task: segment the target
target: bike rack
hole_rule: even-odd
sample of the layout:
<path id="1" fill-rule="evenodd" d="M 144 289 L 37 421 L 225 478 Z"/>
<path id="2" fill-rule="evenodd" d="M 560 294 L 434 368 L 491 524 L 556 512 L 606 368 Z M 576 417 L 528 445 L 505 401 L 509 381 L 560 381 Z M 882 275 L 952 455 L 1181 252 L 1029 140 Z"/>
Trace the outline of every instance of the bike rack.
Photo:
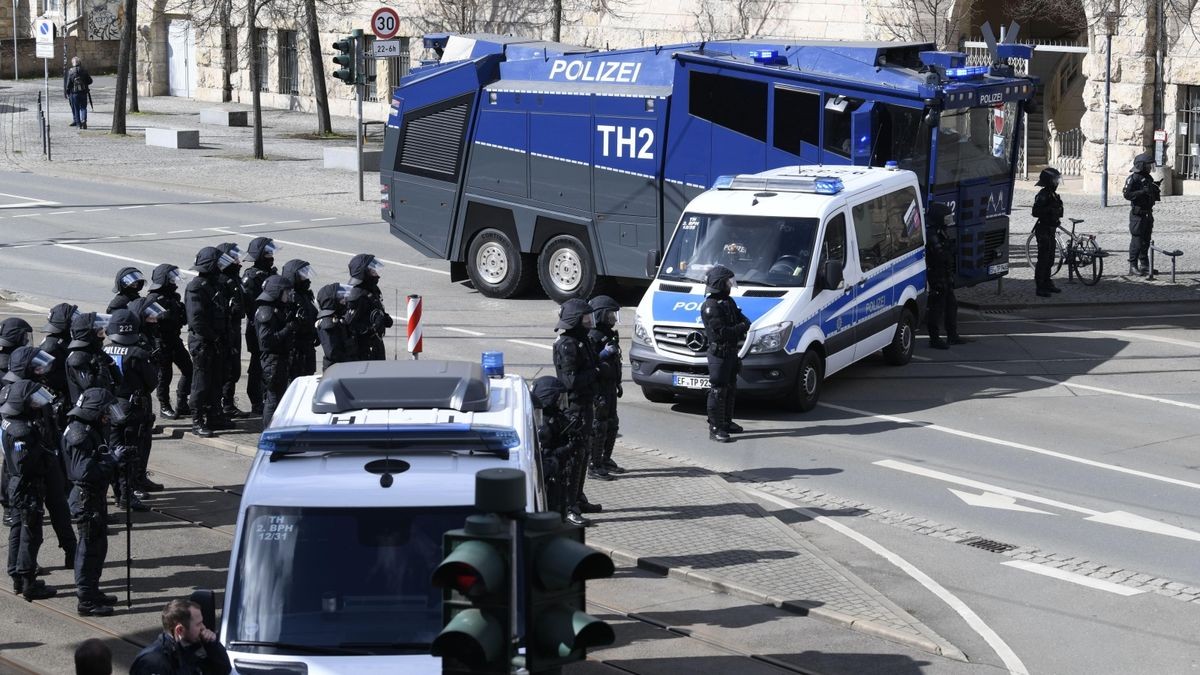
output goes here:
<path id="1" fill-rule="evenodd" d="M 1184 253 L 1180 249 L 1175 249 L 1170 251 L 1157 247 L 1152 239 L 1150 245 L 1149 273 L 1146 279 L 1151 282 L 1157 278 L 1154 275 L 1154 254 L 1157 252 L 1170 257 L 1172 265 L 1171 276 L 1171 283 L 1176 283 L 1176 259 Z"/>

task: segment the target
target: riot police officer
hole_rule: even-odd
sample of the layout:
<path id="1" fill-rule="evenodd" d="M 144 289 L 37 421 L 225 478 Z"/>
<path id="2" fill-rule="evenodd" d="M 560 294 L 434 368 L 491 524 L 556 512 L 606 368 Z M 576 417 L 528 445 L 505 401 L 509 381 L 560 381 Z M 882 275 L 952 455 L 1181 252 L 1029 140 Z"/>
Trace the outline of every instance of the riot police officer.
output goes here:
<path id="1" fill-rule="evenodd" d="M 588 340 L 588 332 L 592 324 L 592 308 L 585 300 L 575 298 L 565 301 L 560 308 L 559 319 L 555 329 L 561 332 L 553 347 L 553 360 L 558 378 L 568 389 L 568 413 L 580 422 L 572 436 L 571 468 L 566 498 L 568 514 L 567 520 L 575 524 L 586 525 L 592 522 L 583 517 L 582 513 L 599 511 L 599 505 L 589 503 L 583 493 L 583 487 L 590 459 L 591 437 L 594 419 L 594 402 L 599 391 L 597 358 Z"/>
<path id="2" fill-rule="evenodd" d="M 62 436 L 62 451 L 68 480 L 72 483 L 69 501 L 72 520 L 77 525 L 78 545 L 74 565 L 78 615 L 83 616 L 109 616 L 118 597 L 100 592 L 99 582 L 107 554 L 107 509 L 105 495 L 108 485 L 113 479 L 123 446 L 115 446 L 111 454 L 104 432 L 109 424 L 121 426 L 127 413 L 127 404 L 119 402 L 111 392 L 101 388 L 85 390 L 68 414 L 69 422 Z"/>
<path id="3" fill-rule="evenodd" d="M 383 265 L 372 254 L 356 254 L 349 263 L 350 285 L 354 287 L 350 295 L 348 316 L 350 329 L 356 341 L 357 360 L 382 360 L 386 359 L 383 338 L 387 329 L 393 326 L 393 319 L 385 310 L 379 285 L 379 271 Z"/>
<path id="4" fill-rule="evenodd" d="M 259 350 L 264 391 L 263 406 L 263 428 L 268 427 L 274 412 L 288 385 L 289 363 L 290 354 L 294 348 L 297 323 L 295 315 L 288 311 L 288 306 L 293 300 L 291 283 L 283 277 L 277 275 L 269 277 L 263 284 L 261 293 L 257 298 L 257 307 L 254 316 L 257 343 Z"/>
<path id="5" fill-rule="evenodd" d="M 749 329 L 750 323 L 730 295 L 732 288 L 736 287 L 733 271 L 721 265 L 715 265 L 708 272 L 705 279 L 707 297 L 700 310 L 707 343 L 707 358 L 710 386 L 707 402 L 707 411 L 710 440 L 729 443 L 731 433 L 739 433 L 743 431 L 741 426 L 731 420 L 736 398 L 737 375 L 740 369 L 739 344 L 745 337 Z"/>
<path id="6" fill-rule="evenodd" d="M 291 355 L 288 378 L 289 381 L 297 377 L 312 375 L 316 372 L 315 349 L 319 342 L 317 335 L 317 320 L 318 310 L 311 284 L 316 277 L 316 272 L 307 261 L 295 259 L 289 261 L 283 266 L 282 277 L 292 284 L 293 300 L 286 309 L 296 320 L 295 349 Z"/>
<path id="7" fill-rule="evenodd" d="M 58 398 L 67 397 L 69 389 L 66 377 L 66 363 L 70 340 L 70 325 L 73 318 L 80 313 L 77 306 L 69 303 L 61 303 L 50 309 L 47 322 L 42 331 L 45 335 L 39 347 L 54 358 L 55 360 L 46 382 Z M 65 428 L 65 409 L 69 406 L 63 405 L 64 413 L 61 426 Z"/>
<path id="8" fill-rule="evenodd" d="M 356 360 L 357 350 L 357 343 L 350 331 L 347 316 L 348 299 L 353 287 L 346 284 L 330 283 L 318 290 L 317 299 L 319 305 L 317 331 L 323 354 L 323 370 L 336 363 Z"/>
<path id="9" fill-rule="evenodd" d="M 274 264 L 274 255 L 279 248 L 270 237 L 257 237 L 251 241 L 247 251 L 248 258 L 254 263 L 242 273 L 242 289 L 245 306 L 245 316 L 253 318 L 257 305 L 257 301 L 266 279 L 279 273 Z M 250 358 L 247 374 L 247 393 L 251 406 L 250 415 L 256 417 L 263 415 L 263 379 L 261 368 L 260 348 L 257 339 L 257 329 L 252 320 L 247 322 L 245 329 L 245 339 Z"/>
<path id="10" fill-rule="evenodd" d="M 129 308 L 137 319 L 139 331 L 139 340 L 137 344 L 149 354 L 151 368 L 155 377 L 153 389 L 157 390 L 159 369 L 157 363 L 162 347 L 161 335 L 159 328 L 161 322 L 168 314 L 164 307 L 156 301 L 157 297 L 153 292 L 148 295 L 131 302 Z M 163 486 L 148 477 L 147 469 L 152 441 L 154 417 L 148 390 L 146 397 L 146 411 L 149 415 L 150 422 L 141 426 L 139 432 L 141 436 L 136 457 L 137 463 L 134 467 L 134 483 L 136 489 L 146 492 L 162 491 Z"/>
<path id="11" fill-rule="evenodd" d="M 1040 297 L 1046 297 L 1061 291 L 1051 280 L 1051 272 L 1055 251 L 1055 234 L 1063 214 L 1063 203 L 1056 191 L 1061 182 L 1061 173 L 1053 167 L 1047 167 L 1041 171 L 1036 185 L 1042 188 L 1036 196 L 1031 211 L 1036 220 L 1034 228 L 1034 234 L 1037 245 L 1037 256 L 1034 275 L 1036 294 Z"/>
<path id="12" fill-rule="evenodd" d="M 199 273 L 188 285 L 185 292 L 185 305 L 189 336 L 188 344 L 193 364 L 193 375 L 190 402 L 193 413 L 193 432 L 202 437 L 213 437 L 213 432 L 209 424 L 219 405 L 220 391 L 227 368 L 222 364 L 229 326 L 228 314 L 229 306 L 221 292 L 221 266 L 223 257 L 227 265 L 233 258 L 214 247 L 205 247 L 198 252 L 192 269 Z"/>
<path id="13" fill-rule="evenodd" d="M 946 219 L 951 213 L 949 208 L 942 202 L 931 202 L 926 211 L 927 230 L 926 241 L 926 259 L 928 292 L 927 303 L 927 329 L 930 347 L 936 349 L 948 349 L 948 344 L 959 345 L 969 341 L 959 335 L 957 327 L 957 302 L 954 290 L 953 251 L 946 227 Z M 942 340 L 941 333 L 944 329 L 946 340 Z"/>
<path id="14" fill-rule="evenodd" d="M 10 501 L 5 523 L 9 526 L 7 570 L 13 582 L 13 591 L 29 601 L 53 597 L 58 592 L 36 578 L 38 567 L 38 555 L 43 539 L 42 525 L 45 488 L 44 476 L 47 463 L 44 433 L 40 426 L 41 409 L 51 404 L 53 397 L 38 383 L 31 380 L 18 380 L 0 390 L 0 414 L 4 419 L 0 426 L 5 465 L 10 468 L 6 489 Z"/>
<path id="15" fill-rule="evenodd" d="M 617 411 L 617 400 L 623 393 L 621 382 L 622 376 L 621 351 L 618 334 L 615 328 L 619 320 L 620 305 L 611 297 L 600 294 L 589 301 L 593 311 L 593 326 L 587 335 L 592 349 L 597 356 L 598 374 L 598 394 L 595 401 L 593 445 L 589 477 L 605 480 L 612 480 L 610 473 L 625 473 L 623 469 L 611 459 L 619 427 Z"/>
<path id="16" fill-rule="evenodd" d="M 70 400 L 75 401 L 89 388 L 99 387 L 115 393 L 117 384 L 121 378 L 121 373 L 113 359 L 102 348 L 110 315 L 90 312 L 75 316 L 71 322 L 71 341 L 68 345 L 68 351 L 66 365 L 67 389 Z"/>
<path id="17" fill-rule="evenodd" d="M 143 492 L 163 488 L 151 482 L 144 473 L 150 451 L 154 416 L 151 404 L 151 396 L 157 385 L 157 370 L 153 365 L 150 353 L 142 346 L 141 322 L 131 309 L 120 309 L 112 313 L 108 328 L 109 341 L 104 348 L 117 364 L 123 374 L 115 390 L 116 397 L 131 404 L 128 418 L 123 425 L 112 425 L 112 442 L 127 448 L 116 478 L 119 507 L 140 511 L 148 509 L 140 501 Z"/>
<path id="18" fill-rule="evenodd" d="M 243 337 L 242 320 L 253 311 L 253 298 L 246 296 L 241 279 L 241 251 L 235 243 L 225 242 L 216 247 L 223 255 L 219 262 L 221 274 L 218 278 L 220 282 L 221 301 L 225 306 L 228 327 L 222 337 L 222 376 L 219 385 L 219 405 L 210 416 L 208 422 L 212 429 L 233 429 L 232 419 L 249 415 L 237 407 L 236 386 L 241 376 L 241 353 Z M 248 396 L 253 403 L 255 390 L 248 390 Z M 247 322 L 247 327 L 252 329 L 252 322 Z"/>
<path id="19" fill-rule="evenodd" d="M 7 373 L 9 361 L 12 353 L 18 348 L 29 344 L 32 328 L 28 322 L 18 317 L 9 317 L 0 322 L 0 379 Z"/>
<path id="20" fill-rule="evenodd" d="M 178 289 L 178 284 L 182 276 L 177 266 L 165 263 L 153 269 L 150 287 L 151 294 L 165 310 L 165 314 L 158 320 L 159 349 L 154 355 L 159 374 L 159 382 L 156 392 L 160 407 L 160 413 L 166 420 L 190 416 L 191 412 L 187 399 L 190 392 L 193 363 L 180 335 L 186 323 L 186 311 Z M 170 393 L 173 376 L 173 366 L 179 368 L 180 374 L 176 388 L 176 408 L 171 405 Z"/>
<path id="21" fill-rule="evenodd" d="M 1129 225 L 1131 237 L 1129 248 L 1129 274 L 1146 277 L 1151 274 L 1149 259 L 1149 249 L 1154 224 L 1153 211 L 1154 204 L 1162 199 L 1159 184 L 1152 179 L 1151 171 L 1155 161 L 1150 153 L 1142 153 L 1135 158 L 1131 174 L 1127 179 L 1123 192 L 1124 198 L 1131 202 Z"/>
<path id="22" fill-rule="evenodd" d="M 562 410 L 560 403 L 568 388 L 555 376 L 542 376 L 533 381 L 531 388 L 531 396 L 534 407 L 542 412 L 537 430 L 542 456 L 542 464 L 549 510 L 558 512 L 562 517 L 567 517 L 566 491 L 571 482 L 570 476 L 573 468 L 571 434 L 578 421 L 573 419 Z"/>
<path id="23" fill-rule="evenodd" d="M 106 312 L 111 314 L 114 310 L 127 307 L 128 303 L 138 298 L 146 283 L 145 275 L 138 269 L 133 267 L 125 267 L 118 271 L 114 280 L 113 292 L 116 294 L 107 307 Z"/>

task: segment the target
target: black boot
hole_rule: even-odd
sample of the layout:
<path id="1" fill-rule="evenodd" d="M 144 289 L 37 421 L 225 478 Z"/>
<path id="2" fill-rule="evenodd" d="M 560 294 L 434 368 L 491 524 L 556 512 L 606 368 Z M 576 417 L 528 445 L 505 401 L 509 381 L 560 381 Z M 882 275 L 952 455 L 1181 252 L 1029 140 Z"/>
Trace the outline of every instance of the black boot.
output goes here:
<path id="1" fill-rule="evenodd" d="M 603 511 L 602 505 L 590 502 L 586 496 L 582 494 L 577 506 L 578 510 L 582 513 L 598 513 Z"/>
<path id="2" fill-rule="evenodd" d="M 943 340 L 939 337 L 935 337 L 931 336 L 929 339 L 929 347 L 933 349 L 945 350 L 949 348 L 948 344 Z"/>
<path id="3" fill-rule="evenodd" d="M 128 502 L 123 499 L 117 502 L 117 505 L 120 510 L 130 510 L 136 512 L 146 512 L 150 510 L 135 494 Z"/>
<path id="4" fill-rule="evenodd" d="M 79 616 L 87 617 L 90 616 L 111 616 L 114 611 L 112 606 L 88 600 L 80 600 L 77 604 L 77 612 Z"/>
<path id="5" fill-rule="evenodd" d="M 731 421 L 729 421 L 726 426 L 727 432 L 731 434 L 743 433 L 745 431 L 743 427 L 736 423 Z"/>
<path id="6" fill-rule="evenodd" d="M 164 485 L 149 479 L 148 474 L 144 473 L 135 480 L 136 487 L 143 492 L 158 492 L 164 490 Z"/>
<path id="7" fill-rule="evenodd" d="M 193 411 L 184 398 L 180 398 L 179 402 L 175 409 L 179 418 L 185 418 L 192 415 Z"/>
<path id="8" fill-rule="evenodd" d="M 727 443 L 731 441 L 728 431 L 722 428 L 714 426 L 710 426 L 709 435 L 710 440 L 722 443 Z"/>
<path id="9" fill-rule="evenodd" d="M 31 601 L 51 598 L 57 595 L 57 590 L 47 587 L 43 581 L 35 579 L 26 579 L 24 584 L 22 596 L 26 601 Z"/>
<path id="10" fill-rule="evenodd" d="M 582 516 L 578 510 L 569 510 L 565 520 L 568 523 L 579 526 L 588 527 L 592 525 L 593 521 Z"/>
<path id="11" fill-rule="evenodd" d="M 23 577 L 17 576 L 12 576 L 13 592 L 16 595 L 22 595 L 24 590 L 25 582 Z"/>
<path id="12" fill-rule="evenodd" d="M 213 430 L 209 427 L 207 420 L 203 414 L 195 414 L 193 417 L 193 433 L 198 436 L 204 438 L 210 438 L 214 436 Z"/>
<path id="13" fill-rule="evenodd" d="M 608 481 L 615 480 L 614 476 L 610 475 L 606 465 L 600 464 L 598 465 L 592 465 L 588 470 L 588 477 L 592 479 Z"/>
<path id="14" fill-rule="evenodd" d="M 96 593 L 87 595 L 80 600 L 96 604 L 115 605 L 119 600 L 116 595 L 106 594 L 97 591 Z"/>
<path id="15" fill-rule="evenodd" d="M 610 474 L 621 474 L 628 473 L 626 469 L 618 465 L 610 456 L 604 459 L 604 465 Z"/>
<path id="16" fill-rule="evenodd" d="M 160 400 L 160 414 L 163 418 L 173 420 L 178 419 L 179 414 L 175 409 L 171 407 L 171 404 L 167 401 Z"/>

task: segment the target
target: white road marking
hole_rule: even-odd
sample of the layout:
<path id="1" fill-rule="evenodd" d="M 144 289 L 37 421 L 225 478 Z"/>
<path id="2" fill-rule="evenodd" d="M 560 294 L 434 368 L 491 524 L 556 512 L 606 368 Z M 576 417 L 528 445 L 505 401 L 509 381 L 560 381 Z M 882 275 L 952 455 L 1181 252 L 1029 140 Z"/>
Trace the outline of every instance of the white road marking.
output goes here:
<path id="1" fill-rule="evenodd" d="M 65 215 L 69 215 L 77 212 L 73 210 L 69 210 L 67 211 L 53 211 L 46 214 L 47 215 L 60 216 Z"/>
<path id="2" fill-rule="evenodd" d="M 291 241 L 276 238 L 273 240 L 281 244 L 314 250 L 348 257 L 352 257 L 356 254 L 348 252 Z M 379 261 L 387 265 L 393 265 L 406 268 L 449 276 L 449 271 L 441 270 L 399 262 L 377 257 Z M 241 236 L 250 238 L 254 238 L 253 235 L 236 233 L 227 229 L 213 228 L 233 236 Z"/>
<path id="3" fill-rule="evenodd" d="M 1028 675 L 1028 671 L 1020 659 L 996 632 L 992 629 L 971 609 L 960 599 L 936 581 L 903 558 L 872 539 L 835 520 L 771 494 L 749 488 L 742 488 L 745 492 L 793 511 L 822 524 L 855 541 L 899 568 L 952 608 L 965 622 L 991 646 L 1011 673 Z"/>
<path id="4" fill-rule="evenodd" d="M 1133 331 L 1089 331 L 1091 332 L 1134 340 L 1144 340 L 1187 347 L 1196 349 L 1200 349 L 1200 342 L 1191 341 L 1161 336 L 1151 335 L 1142 335 Z"/>
<path id="5" fill-rule="evenodd" d="M 58 247 L 75 251 L 139 264 L 148 266 L 152 268 L 158 265 L 159 263 L 101 251 L 97 251 L 63 243 L 55 243 L 51 245 Z M 179 272 L 184 275 L 195 276 L 195 272 L 180 268 Z"/>
<path id="6" fill-rule="evenodd" d="M 538 348 L 543 349 L 552 350 L 554 345 L 550 345 L 515 339 L 509 339 L 508 342 L 516 344 Z"/>
<path id="7" fill-rule="evenodd" d="M 188 233 L 194 231 L 191 229 L 182 229 L 180 230 L 168 231 L 167 234 L 171 234 Z"/>
<path id="8" fill-rule="evenodd" d="M 28 303 L 19 301 L 9 302 L 10 306 L 28 310 L 33 312 L 44 313 L 48 313 L 51 309 Z"/>
<path id="9" fill-rule="evenodd" d="M 991 374 L 1001 375 L 1006 374 L 1004 371 L 981 367 L 963 364 L 956 364 L 956 367 Z"/>
<path id="10" fill-rule="evenodd" d="M 1036 381 L 1069 388 L 1075 388 L 1112 395 L 1142 400 L 1195 410 L 1200 410 L 1200 405 L 1152 396 L 1132 393 L 1070 382 L 1062 382 L 1039 376 L 1027 376 L 1027 378 Z"/>
<path id="11" fill-rule="evenodd" d="M 442 328 L 445 330 L 469 335 L 479 337 L 485 336 L 486 334 L 481 332 L 449 326 L 443 326 Z"/>
<path id="12" fill-rule="evenodd" d="M 273 225 L 274 224 L 278 225 L 279 224 L 292 224 L 302 222 L 299 220 L 285 220 L 283 221 L 274 221 Z"/>
<path id="13" fill-rule="evenodd" d="M 269 223 L 262 222 L 260 223 L 256 223 L 241 225 L 238 227 L 243 228 L 247 228 L 263 226 L 267 225 Z"/>
<path id="14" fill-rule="evenodd" d="M 158 234 L 153 232 L 148 232 L 150 233 L 138 233 L 130 235 L 128 236 L 133 237 L 144 237 L 155 236 Z"/>
<path id="15" fill-rule="evenodd" d="M 129 210 L 147 208 L 149 205 L 142 204 L 144 205 L 136 205 L 116 207 L 120 210 Z"/>
<path id="16" fill-rule="evenodd" d="M 863 416 L 939 432 L 1001 446 L 1033 453 L 1147 479 L 1200 490 L 1200 484 L 1170 477 L 1097 461 L 1030 445 L 978 434 L 936 424 L 927 423 L 897 416 L 879 414 L 859 409 L 822 402 L 817 405 Z"/>
<path id="17" fill-rule="evenodd" d="M 100 208 L 86 209 L 82 212 L 86 213 L 89 213 L 105 211 L 110 210 L 109 206 L 108 207 Z"/>
<path id="18" fill-rule="evenodd" d="M 335 220 L 338 218 L 334 217 L 326 217 L 324 218 L 316 218 L 310 219 L 309 223 L 310 222 L 319 222 Z"/>
<path id="19" fill-rule="evenodd" d="M 918 355 L 913 355 L 911 358 L 915 360 L 928 362 L 934 360 L 929 357 L 922 356 Z"/>
<path id="20" fill-rule="evenodd" d="M 950 492 L 957 496 L 969 505 L 988 508 L 1049 515 L 1055 515 L 1053 513 L 1015 503 L 1016 498 L 991 492 L 985 491 L 977 495 L 973 493 L 948 488 Z"/>
<path id="21" fill-rule="evenodd" d="M 42 213 L 29 213 L 27 214 L 19 214 L 10 216 L 10 218 L 22 218 L 44 216 L 48 214 Z"/>
<path id="22" fill-rule="evenodd" d="M 1131 596 L 1143 593 L 1144 591 L 1103 580 L 1095 579 L 1082 575 L 1024 560 L 1012 560 L 1001 563 L 1003 565 L 1095 589 L 1124 596 Z"/>
<path id="23" fill-rule="evenodd" d="M 0 196 L 23 200 L 24 203 L 12 204 L 0 204 L 0 209 L 7 208 L 26 208 L 40 206 L 48 206 L 57 205 L 58 202 L 51 201 L 7 193 L 0 193 Z"/>

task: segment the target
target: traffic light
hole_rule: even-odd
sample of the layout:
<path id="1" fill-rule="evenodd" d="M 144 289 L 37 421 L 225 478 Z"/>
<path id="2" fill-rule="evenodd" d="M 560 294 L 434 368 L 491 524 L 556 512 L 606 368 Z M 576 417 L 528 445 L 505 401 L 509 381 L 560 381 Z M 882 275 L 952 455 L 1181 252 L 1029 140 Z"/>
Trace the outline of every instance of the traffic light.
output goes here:
<path id="1" fill-rule="evenodd" d="M 433 641 L 431 654 L 443 657 L 443 673 L 510 673 L 513 653 L 511 636 L 512 562 L 512 541 L 507 522 L 494 514 L 468 516 L 464 529 L 445 532 L 443 539 L 444 559 L 433 573 L 432 584 L 443 589 L 443 629 Z"/>
<path id="2" fill-rule="evenodd" d="M 333 49 L 339 53 L 333 57 L 333 63 L 340 67 L 333 72 L 333 77 L 347 84 L 356 84 L 357 77 L 354 50 L 354 37 L 348 36 L 333 43 Z"/>
<path id="3" fill-rule="evenodd" d="M 615 570 L 610 557 L 584 545 L 582 528 L 564 524 L 558 513 L 532 513 L 526 520 L 523 533 L 524 593 L 522 606 L 525 620 L 525 666 L 533 674 L 585 659 L 587 649 L 612 644 L 615 638 L 610 625 L 585 613 L 585 584 L 586 580 L 611 577 Z"/>

